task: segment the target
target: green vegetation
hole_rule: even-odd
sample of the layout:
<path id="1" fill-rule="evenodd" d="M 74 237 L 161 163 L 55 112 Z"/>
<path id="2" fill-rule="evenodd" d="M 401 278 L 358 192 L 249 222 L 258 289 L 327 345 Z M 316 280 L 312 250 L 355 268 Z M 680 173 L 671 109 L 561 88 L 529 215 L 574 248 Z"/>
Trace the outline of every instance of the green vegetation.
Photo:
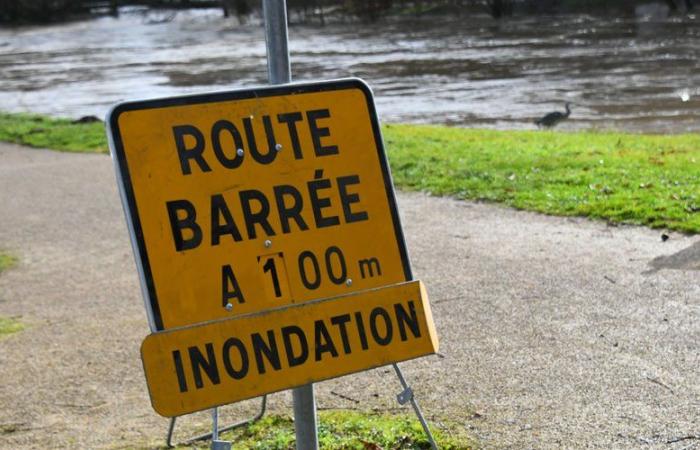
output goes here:
<path id="1" fill-rule="evenodd" d="M 16 265 L 17 261 L 17 258 L 12 255 L 8 254 L 4 252 L 0 251 L 0 273 L 1 273 L 5 270 L 10 268 Z"/>
<path id="2" fill-rule="evenodd" d="M 500 131 L 433 126 L 387 125 L 383 131 L 397 188 L 425 191 L 435 195 L 447 195 L 462 199 L 481 200 L 504 203 L 512 207 L 556 215 L 592 217 L 618 223 L 635 224 L 695 233 L 700 231 L 700 135 L 643 135 L 595 132 L 566 133 L 547 131 Z M 53 119 L 33 115 L 0 113 L 0 139 L 27 145 L 77 152 L 105 152 L 107 148 L 103 123 L 76 124 L 64 119 Z"/>
<path id="3" fill-rule="evenodd" d="M 564 133 L 545 131 L 498 131 L 424 126 L 390 125 L 385 128 L 385 137 L 395 183 L 399 188 L 425 191 L 435 195 L 449 195 L 457 198 L 498 202 L 517 208 L 564 216 L 585 216 L 617 223 L 637 224 L 697 233 L 700 227 L 700 135 L 671 135 L 665 136 L 586 132 Z"/>
<path id="4" fill-rule="evenodd" d="M 18 320 L 14 318 L 8 318 L 0 316 L 0 338 L 7 335 L 15 333 L 21 331 L 26 327 Z"/>
<path id="5" fill-rule="evenodd" d="M 100 122 L 84 123 L 74 123 L 70 120 L 64 119 L 49 118 L 44 116 L 29 114 L 13 114 L 0 112 L 0 140 L 35 147 L 75 152 L 107 152 L 108 148 L 106 142 L 104 124 Z"/>
<path id="6" fill-rule="evenodd" d="M 0 316 L 0 337 L 20 331 L 24 328 L 24 324 L 13 318 L 7 318 Z M 6 253 L 0 251 L 0 273 L 9 268 L 13 267 L 17 262 L 17 258 Z"/>
<path id="7" fill-rule="evenodd" d="M 430 445 L 418 421 L 414 417 L 372 414 L 344 411 L 324 411 L 319 414 L 319 447 L 325 450 L 406 449 L 429 449 Z M 275 415 L 266 417 L 244 428 L 223 434 L 220 439 L 233 441 L 235 449 L 248 450 L 279 450 L 294 449 L 295 440 L 293 420 L 289 418 Z M 447 450 L 465 450 L 471 448 L 467 438 L 437 431 L 431 427 L 440 448 Z M 208 448 L 208 443 L 202 442 L 200 448 Z"/>

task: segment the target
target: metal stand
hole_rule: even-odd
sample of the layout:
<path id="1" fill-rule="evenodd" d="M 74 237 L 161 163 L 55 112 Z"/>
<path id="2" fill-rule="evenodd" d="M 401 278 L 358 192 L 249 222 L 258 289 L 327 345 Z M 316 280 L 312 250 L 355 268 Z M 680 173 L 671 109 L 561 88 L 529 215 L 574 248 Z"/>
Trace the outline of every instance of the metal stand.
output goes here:
<path id="1" fill-rule="evenodd" d="M 414 396 L 413 391 L 406 381 L 401 370 L 398 365 L 394 363 L 392 365 L 404 390 L 397 395 L 397 400 L 400 405 L 404 405 L 410 402 L 419 421 L 430 442 L 432 450 L 438 450 L 438 447 L 430 430 L 426 420 Z M 177 445 L 188 445 L 193 443 L 211 438 L 215 441 L 218 440 L 218 432 L 226 432 L 254 422 L 262 418 L 266 411 L 267 394 L 262 399 L 260 412 L 255 416 L 249 419 L 226 426 L 222 428 L 218 428 L 218 412 L 215 408 L 212 412 L 214 424 L 214 428 L 217 432 L 206 433 L 192 437 L 177 444 Z M 173 448 L 176 444 L 173 444 L 172 439 L 177 418 L 173 417 L 170 422 L 166 442 L 167 448 Z M 313 399 L 313 385 L 308 385 L 298 389 L 303 389 L 311 387 L 311 394 Z M 315 413 L 315 401 L 311 405 Z M 298 407 L 296 401 L 294 407 Z"/>
<path id="2" fill-rule="evenodd" d="M 263 10 L 265 21 L 265 30 L 269 81 L 271 85 L 287 83 L 291 82 L 291 74 L 288 45 L 286 0 L 263 0 Z M 292 389 L 294 408 L 294 416 L 297 450 L 318 450 L 317 422 L 313 383 Z M 182 443 L 186 445 L 198 441 L 212 438 L 211 450 L 228 450 L 232 447 L 230 443 L 218 440 L 218 431 L 224 432 L 250 423 L 259 419 L 264 415 L 267 396 L 263 396 L 261 411 L 254 418 L 218 429 L 218 412 L 217 408 L 212 409 L 213 425 L 213 432 L 193 437 Z M 426 421 L 410 387 L 407 383 L 398 365 L 394 363 L 393 367 L 404 390 L 397 397 L 399 404 L 403 405 L 410 402 L 431 444 L 432 450 L 439 450 Z M 172 418 L 168 432 L 167 441 L 167 446 L 172 448 L 172 437 L 176 418 Z"/>
<path id="3" fill-rule="evenodd" d="M 439 450 L 433 436 L 418 404 L 414 397 L 413 392 L 409 385 L 408 385 L 398 364 L 394 363 L 393 366 L 397 376 L 404 390 L 397 395 L 397 402 L 401 405 L 411 402 L 414 411 L 421 424 L 423 429 L 429 439 L 432 450 Z"/>
<path id="4" fill-rule="evenodd" d="M 214 431 L 195 436 L 176 444 L 173 444 L 172 439 L 177 417 L 171 418 L 166 440 L 166 444 L 168 448 L 172 448 L 176 445 L 188 445 L 198 441 L 214 438 L 214 440 L 218 440 L 218 433 L 227 431 L 247 425 L 256 421 L 262 418 L 266 411 L 267 395 L 262 397 L 260 413 L 250 419 L 244 420 L 218 429 L 218 411 L 216 408 L 212 411 L 215 425 L 214 426 L 217 436 L 214 436 Z"/>

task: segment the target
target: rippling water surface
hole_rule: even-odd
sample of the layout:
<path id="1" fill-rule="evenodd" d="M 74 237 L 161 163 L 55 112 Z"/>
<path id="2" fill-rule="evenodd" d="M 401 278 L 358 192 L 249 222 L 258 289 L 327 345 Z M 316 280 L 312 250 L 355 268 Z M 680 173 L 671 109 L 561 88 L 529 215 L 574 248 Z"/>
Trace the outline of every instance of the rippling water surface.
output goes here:
<path id="1" fill-rule="evenodd" d="M 448 124 L 473 127 L 532 128 L 534 118 L 573 102 L 571 119 L 561 129 L 618 129 L 649 132 L 700 132 L 700 18 L 678 17 L 655 21 L 632 18 L 606 18 L 572 15 L 568 16 L 512 18 L 498 22 L 486 17 L 437 16 L 373 24 L 334 24 L 323 27 L 294 24 L 289 30 L 293 77 L 297 81 L 355 76 L 363 78 L 373 87 L 382 120 Z M 234 19 L 224 19 L 218 10 L 149 12 L 130 8 L 118 18 L 103 18 L 44 27 L 0 28 L 0 110 L 29 111 L 75 117 L 86 115 L 103 116 L 111 104 L 119 101 L 262 85 L 267 81 L 263 29 L 256 20 L 242 26 Z"/>

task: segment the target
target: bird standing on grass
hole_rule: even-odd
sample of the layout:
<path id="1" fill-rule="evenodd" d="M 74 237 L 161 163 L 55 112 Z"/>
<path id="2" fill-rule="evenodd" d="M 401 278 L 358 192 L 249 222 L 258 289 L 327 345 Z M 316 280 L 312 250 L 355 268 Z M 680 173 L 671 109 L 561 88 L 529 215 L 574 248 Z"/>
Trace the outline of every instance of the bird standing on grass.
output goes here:
<path id="1" fill-rule="evenodd" d="M 566 112 L 564 113 L 557 111 L 549 113 L 534 122 L 538 127 L 544 127 L 548 128 L 556 126 L 560 122 L 568 118 L 571 112 L 570 107 L 571 102 L 566 102 L 565 105 Z"/>

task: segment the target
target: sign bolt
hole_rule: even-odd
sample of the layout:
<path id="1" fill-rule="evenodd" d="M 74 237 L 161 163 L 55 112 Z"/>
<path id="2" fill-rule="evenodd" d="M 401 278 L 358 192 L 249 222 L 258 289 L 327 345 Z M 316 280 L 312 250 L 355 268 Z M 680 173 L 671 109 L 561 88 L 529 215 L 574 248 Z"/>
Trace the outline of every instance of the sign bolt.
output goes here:
<path id="1" fill-rule="evenodd" d="M 275 146 L 276 151 L 278 151 L 278 152 L 282 150 L 282 148 L 283 148 L 281 144 L 277 143 Z"/>
<path id="2" fill-rule="evenodd" d="M 352 279 L 348 278 L 345 283 L 347 287 L 352 286 L 352 282 L 353 283 Z"/>
<path id="3" fill-rule="evenodd" d="M 227 303 L 225 307 L 226 310 L 228 311 L 232 311 L 233 307 L 234 306 L 230 303 Z"/>
<path id="4" fill-rule="evenodd" d="M 265 248 L 269 248 L 273 245 L 272 244 L 271 240 L 265 240 L 264 243 Z"/>
<path id="5" fill-rule="evenodd" d="M 241 148 L 237 149 L 237 152 L 236 152 L 238 156 L 243 156 L 244 154 L 244 150 Z"/>

